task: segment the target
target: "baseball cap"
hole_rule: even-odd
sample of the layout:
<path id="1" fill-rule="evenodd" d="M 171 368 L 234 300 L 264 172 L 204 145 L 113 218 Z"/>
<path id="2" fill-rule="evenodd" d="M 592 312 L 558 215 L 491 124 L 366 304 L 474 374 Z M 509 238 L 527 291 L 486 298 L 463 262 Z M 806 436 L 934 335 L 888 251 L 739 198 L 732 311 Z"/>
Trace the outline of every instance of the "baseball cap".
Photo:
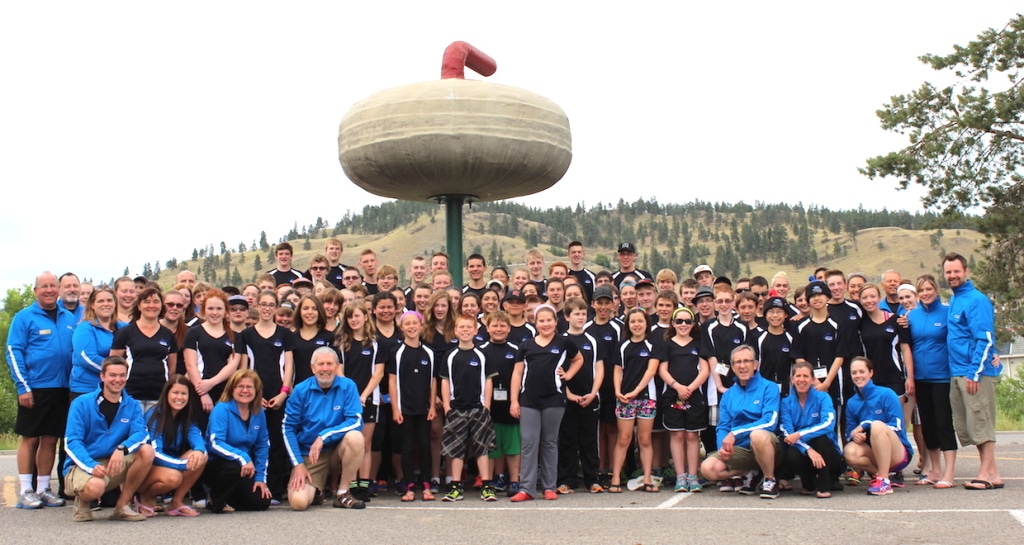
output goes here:
<path id="1" fill-rule="evenodd" d="M 622 242 L 618 247 L 618 253 L 627 252 L 636 253 L 636 248 L 634 244 L 630 242 Z"/>
<path id="2" fill-rule="evenodd" d="M 696 267 L 693 272 L 693 276 L 696 278 L 701 272 L 707 272 L 715 276 L 712 270 L 707 264 L 703 264 Z"/>
<path id="3" fill-rule="evenodd" d="M 611 287 L 607 285 L 596 286 L 593 293 L 593 300 L 597 300 L 603 298 L 611 299 L 614 300 L 614 293 Z"/>

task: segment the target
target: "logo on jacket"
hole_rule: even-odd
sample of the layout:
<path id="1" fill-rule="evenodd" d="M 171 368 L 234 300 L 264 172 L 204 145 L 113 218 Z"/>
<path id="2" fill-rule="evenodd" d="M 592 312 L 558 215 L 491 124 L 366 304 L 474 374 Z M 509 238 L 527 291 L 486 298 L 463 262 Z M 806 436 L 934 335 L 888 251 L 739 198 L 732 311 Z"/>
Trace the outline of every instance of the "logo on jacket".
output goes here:
<path id="1" fill-rule="evenodd" d="M 830 334 L 827 334 L 822 338 L 826 341 L 830 341 L 834 340 L 834 336 Z"/>
<path id="2" fill-rule="evenodd" d="M 341 410 L 341 406 L 339 405 L 335 405 L 337 406 L 332 407 L 332 410 L 336 411 Z"/>
<path id="3" fill-rule="evenodd" d="M 367 356 L 372 355 L 372 349 L 366 348 L 368 349 L 364 349 L 361 353 L 362 355 Z"/>
<path id="4" fill-rule="evenodd" d="M 557 347 L 553 347 L 550 351 L 551 354 L 556 354 L 556 355 L 561 353 L 560 349 Z"/>
<path id="5" fill-rule="evenodd" d="M 468 364 L 475 367 L 480 365 L 480 362 L 475 358 L 469 360 Z"/>
<path id="6" fill-rule="evenodd" d="M 274 343 L 273 341 L 273 346 L 279 348 L 283 346 L 283 345 L 282 341 L 275 339 Z"/>
<path id="7" fill-rule="evenodd" d="M 639 356 L 642 357 L 647 357 L 649 356 L 649 352 L 647 350 L 643 350 L 639 352 Z"/>
<path id="8" fill-rule="evenodd" d="M 420 365 L 424 365 L 424 366 L 429 364 L 429 361 L 425 359 L 424 359 L 420 361 Z"/>
<path id="9" fill-rule="evenodd" d="M 119 420 L 121 421 L 119 422 L 124 423 L 129 423 L 130 421 L 131 420 L 127 418 L 123 418 Z"/>
<path id="10" fill-rule="evenodd" d="M 159 339 L 159 344 L 164 347 L 169 347 L 169 343 L 165 340 L 161 339 L 160 341 Z"/>
<path id="11" fill-rule="evenodd" d="M 583 344 L 582 349 L 585 350 L 589 351 L 593 350 L 593 348 L 590 344 L 589 342 Z"/>

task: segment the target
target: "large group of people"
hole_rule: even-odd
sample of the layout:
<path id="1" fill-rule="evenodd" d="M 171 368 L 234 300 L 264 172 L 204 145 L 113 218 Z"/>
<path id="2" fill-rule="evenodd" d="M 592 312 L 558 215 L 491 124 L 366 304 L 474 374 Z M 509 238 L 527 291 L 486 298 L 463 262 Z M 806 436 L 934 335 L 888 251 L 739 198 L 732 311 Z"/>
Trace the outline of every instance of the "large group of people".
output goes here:
<path id="1" fill-rule="evenodd" d="M 246 286 L 213 286 L 182 270 L 167 291 L 144 278 L 121 278 L 109 286 L 82 284 L 74 274 L 43 273 L 34 280 L 36 301 L 13 317 L 6 358 L 18 391 L 18 508 L 57 507 L 74 498 L 73 521 L 88 521 L 105 506 L 116 520 L 263 510 L 280 503 L 299 511 L 329 501 L 337 508 L 360 509 L 389 487 L 404 501 L 461 501 L 472 486 L 483 501 L 553 499 L 578 491 L 601 493 L 718 490 L 775 499 L 799 482 L 800 493 L 826 499 L 845 487 L 861 486 L 875 496 L 906 485 L 904 469 L 914 469 L 916 486 L 954 489 L 957 445 L 976 445 L 981 463 L 976 477 L 960 483 L 969 491 L 1003 488 L 995 460 L 995 383 L 1001 368 L 995 349 L 993 305 L 972 285 L 964 257 L 951 253 L 942 260 L 944 279 L 953 292 L 949 304 L 941 302 L 939 281 L 927 274 L 911 281 L 886 270 L 875 285 L 864 275 L 820 267 L 805 285 L 792 286 L 788 275 L 729 279 L 700 264 L 687 279 L 668 269 L 653 274 L 635 267 L 636 247 L 627 241 L 618 247 L 619 269 L 594 273 L 584 266 L 584 244 L 574 241 L 567 248 L 568 261 L 545 264 L 543 253 L 530 250 L 521 269 L 488 268 L 482 255 L 466 259 L 467 285 L 452 286 L 447 255 L 417 256 L 410 262 L 411 286 L 400 287 L 397 269 L 363 249 L 357 266 L 342 265 L 343 243 L 331 238 L 304 273 L 293 268 L 290 244 L 276 246 L 276 267 Z M 56 491 L 50 481 L 56 463 L 60 479 Z"/>

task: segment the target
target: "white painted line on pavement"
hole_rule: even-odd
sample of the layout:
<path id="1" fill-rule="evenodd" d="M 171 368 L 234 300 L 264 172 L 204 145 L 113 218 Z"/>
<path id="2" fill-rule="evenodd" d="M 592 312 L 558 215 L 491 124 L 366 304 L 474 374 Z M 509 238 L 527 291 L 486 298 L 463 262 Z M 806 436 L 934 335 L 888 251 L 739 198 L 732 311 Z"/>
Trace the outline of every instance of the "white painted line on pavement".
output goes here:
<path id="1" fill-rule="evenodd" d="M 1008 513 L 1014 516 L 1014 510 L 1006 509 L 844 509 L 822 508 L 778 507 L 697 507 L 684 507 L 678 509 L 693 511 L 751 511 L 788 512 L 803 513 L 807 512 L 836 513 L 911 514 Z M 446 507 L 441 504 L 434 506 L 372 506 L 368 509 L 399 510 L 443 510 L 448 509 L 453 512 L 458 511 L 523 511 L 531 508 L 527 506 L 518 507 L 493 505 L 489 506 L 471 507 L 464 504 L 457 507 Z M 655 506 L 577 507 L 542 506 L 535 509 L 542 511 L 560 511 L 581 512 L 604 511 L 639 511 L 664 510 L 660 507 L 672 499 Z M 1024 518 L 1024 511 L 1017 511 L 1020 515 Z"/>
<path id="2" fill-rule="evenodd" d="M 693 495 L 689 493 L 675 493 L 672 497 L 656 506 L 656 509 L 663 509 L 672 508 Z"/>
<path id="3" fill-rule="evenodd" d="M 1011 516 L 1012 516 L 1024 527 L 1024 511 L 1020 510 L 1010 510 L 1009 512 Z"/>

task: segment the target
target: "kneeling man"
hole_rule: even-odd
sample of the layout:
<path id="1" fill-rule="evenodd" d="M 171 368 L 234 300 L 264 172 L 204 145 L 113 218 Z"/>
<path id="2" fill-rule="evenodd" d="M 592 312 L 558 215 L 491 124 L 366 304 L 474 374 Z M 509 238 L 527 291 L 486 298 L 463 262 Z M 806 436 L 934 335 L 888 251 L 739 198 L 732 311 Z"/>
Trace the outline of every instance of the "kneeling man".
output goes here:
<path id="1" fill-rule="evenodd" d="M 753 348 L 742 344 L 731 352 L 731 368 L 735 376 L 734 383 L 723 395 L 719 403 L 719 422 L 717 428 L 718 451 L 709 456 L 701 465 L 701 472 L 706 479 L 726 481 L 742 476 L 743 483 L 736 491 L 742 494 L 755 495 L 760 473 L 764 477 L 759 496 L 764 499 L 776 499 L 779 494 L 779 486 L 775 477 L 775 469 L 781 460 L 778 438 L 776 434 L 780 402 L 778 385 L 760 376 L 757 370 L 758 365 Z"/>
<path id="2" fill-rule="evenodd" d="M 365 503 L 355 498 L 347 488 L 354 478 L 363 458 L 364 440 L 361 432 L 363 408 L 358 390 L 353 380 L 338 375 L 339 359 L 336 351 L 329 347 L 320 347 L 312 354 L 311 363 L 313 375 L 296 386 L 287 402 L 283 426 L 287 449 L 293 468 L 289 484 L 288 500 L 293 510 L 305 510 L 324 491 L 329 474 L 341 475 L 341 486 L 332 505 L 339 508 L 365 509 Z"/>

